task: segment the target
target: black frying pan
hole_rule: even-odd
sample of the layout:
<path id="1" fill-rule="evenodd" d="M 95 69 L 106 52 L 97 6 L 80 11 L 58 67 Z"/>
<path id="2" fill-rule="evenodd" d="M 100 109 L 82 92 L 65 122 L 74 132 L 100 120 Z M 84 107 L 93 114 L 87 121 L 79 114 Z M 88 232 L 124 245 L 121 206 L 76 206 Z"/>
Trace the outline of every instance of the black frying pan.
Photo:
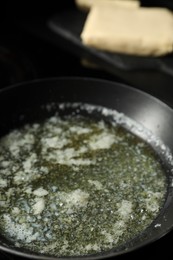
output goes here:
<path id="1" fill-rule="evenodd" d="M 173 122 L 173 110 L 157 99 L 145 93 L 128 86 L 123 85 L 118 83 L 101 80 L 96 80 L 85 78 L 60 78 L 56 79 L 39 80 L 25 83 L 13 86 L 0 91 L 0 137 L 12 129 L 20 126 L 24 124 L 44 119 L 48 116 L 50 112 L 43 108 L 46 104 L 54 102 L 56 103 L 67 102 L 78 102 L 87 103 L 95 105 L 99 105 L 116 110 L 123 113 L 134 120 L 141 124 L 162 140 L 164 144 L 170 148 L 173 153 L 173 140 L 172 136 Z M 173 175 L 170 163 L 165 161 L 168 179 L 168 188 L 166 201 L 157 219 L 157 223 L 161 224 L 159 228 L 155 228 L 156 221 L 151 226 L 137 238 L 131 241 L 119 250 L 114 249 L 108 252 L 92 256 L 80 257 L 86 259 L 96 259 L 107 258 L 124 254 L 130 252 L 147 245 L 157 240 L 167 234 L 173 227 Z M 37 255 L 18 248 L 14 248 L 11 243 L 0 235 L 0 249 L 10 253 L 34 259 L 55 259 L 55 258 Z M 78 258 L 73 257 L 70 259 L 80 259 Z"/>

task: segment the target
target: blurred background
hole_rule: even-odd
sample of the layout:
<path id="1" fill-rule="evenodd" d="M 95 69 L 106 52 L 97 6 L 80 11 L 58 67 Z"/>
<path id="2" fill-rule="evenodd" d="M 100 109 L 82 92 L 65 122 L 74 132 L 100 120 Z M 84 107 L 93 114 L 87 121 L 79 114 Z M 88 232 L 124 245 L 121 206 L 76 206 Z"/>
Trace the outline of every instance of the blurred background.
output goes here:
<path id="1" fill-rule="evenodd" d="M 78 11 L 73 0 L 64 0 L 55 2 L 51 1 L 39 4 L 32 1 L 27 1 L 20 3 L 13 1 L 6 1 L 1 4 L 0 29 L 0 87 L 2 88 L 8 85 L 37 78 L 67 76 L 79 76 L 103 78 L 115 81 L 119 81 L 128 84 L 145 91 L 159 98 L 168 104 L 172 106 L 173 102 L 172 88 L 173 76 L 173 56 L 163 57 L 164 62 L 162 65 L 162 59 L 150 59 L 152 60 L 130 58 L 122 57 L 109 57 L 108 61 L 104 61 L 103 57 L 89 57 L 99 64 L 100 69 L 94 69 L 87 66 L 83 66 L 81 62 L 82 55 L 86 57 L 88 54 L 86 50 L 82 51 L 75 43 L 75 36 L 79 42 L 79 34 L 85 19 L 86 15 Z M 160 6 L 165 5 L 173 9 L 172 1 L 161 0 L 153 1 L 142 0 L 142 5 L 155 5 Z M 48 24 L 51 20 L 55 20 L 55 25 L 62 31 L 56 33 L 49 28 Z M 121 63 L 128 64 L 128 69 L 121 68 Z M 68 40 L 66 36 L 69 31 L 71 34 Z M 74 17 L 77 17 L 75 21 Z"/>
<path id="2" fill-rule="evenodd" d="M 122 55 L 104 56 L 97 53 L 92 53 L 86 48 L 81 47 L 79 35 L 87 15 L 78 11 L 73 0 L 62 1 L 46 1 L 39 4 L 31 1 L 24 1 L 20 3 L 16 1 L 7 1 L 1 3 L 0 14 L 0 90 L 11 85 L 27 81 L 41 78 L 74 76 L 100 78 L 124 83 L 150 94 L 158 98 L 173 108 L 173 55 L 171 54 L 160 59 L 139 59 L 135 57 L 127 57 Z M 145 248 L 119 258 L 124 259 L 130 257 L 136 258 L 143 257 L 159 257 L 160 254 L 167 256 L 172 253 L 173 232 L 169 234 Z M 166 6 L 173 10 L 173 2 L 168 0 L 160 1 L 147 1 L 142 0 L 142 5 L 151 6 Z M 0 252 L 0 259 L 21 259 L 16 256 L 10 256 Z M 89 65 L 83 62 L 86 58 L 92 63 Z M 54 25 L 55 31 L 50 28 L 50 23 Z M 90 66 L 94 63 L 96 67 Z M 123 66 L 124 64 L 129 66 Z"/>

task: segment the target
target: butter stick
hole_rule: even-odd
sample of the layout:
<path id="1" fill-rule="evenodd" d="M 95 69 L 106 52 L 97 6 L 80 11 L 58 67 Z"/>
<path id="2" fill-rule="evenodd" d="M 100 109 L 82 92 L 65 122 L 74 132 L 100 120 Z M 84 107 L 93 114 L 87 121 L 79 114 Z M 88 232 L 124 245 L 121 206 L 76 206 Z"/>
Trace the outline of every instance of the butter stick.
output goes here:
<path id="1" fill-rule="evenodd" d="M 172 12 L 165 8 L 143 8 L 145 7 L 135 8 L 130 10 L 126 8 L 118 8 L 111 4 L 101 4 L 97 5 L 93 5 L 86 19 L 81 36 L 82 44 L 104 51 L 121 53 L 146 56 L 147 55 L 160 56 L 172 52 L 173 48 L 173 16 Z"/>

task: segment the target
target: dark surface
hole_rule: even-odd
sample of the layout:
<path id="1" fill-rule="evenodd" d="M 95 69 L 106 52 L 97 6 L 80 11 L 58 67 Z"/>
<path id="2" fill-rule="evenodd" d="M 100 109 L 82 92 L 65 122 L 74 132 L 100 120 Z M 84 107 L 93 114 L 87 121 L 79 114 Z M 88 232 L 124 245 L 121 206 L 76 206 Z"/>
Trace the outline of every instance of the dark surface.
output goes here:
<path id="1" fill-rule="evenodd" d="M 82 66 L 78 53 L 76 54 L 73 49 L 66 48 L 60 38 L 55 33 L 48 29 L 47 23 L 54 17 L 63 12 L 74 10 L 75 6 L 73 1 L 64 1 L 56 3 L 52 1 L 36 5 L 36 3 L 31 1 L 26 1 L 20 4 L 15 1 L 7 1 L 1 4 L 0 29 L 0 88 L 4 88 L 12 84 L 39 78 L 44 78 L 64 76 L 76 76 L 106 79 L 126 83 L 153 95 L 163 101 L 173 108 L 173 77 L 164 72 L 161 72 L 156 69 L 140 69 L 131 71 L 127 71 L 120 69 L 116 69 L 113 73 L 104 69 L 91 69 Z M 146 247 L 117 258 L 126 259 L 130 257 L 137 259 L 142 257 L 149 258 L 158 258 L 161 254 L 167 257 L 172 254 L 172 249 L 173 233 L 171 232 L 159 240 Z M 151 2 L 155 5 L 162 4 L 168 4 L 171 9 L 172 1 L 141 1 L 146 5 L 151 5 Z M 0 259 L 9 259 L 3 255 L 0 253 Z M 21 259 L 13 256 L 12 259 Z M 10 102 L 8 108 L 12 109 Z M 149 109 L 147 114 L 150 115 Z"/>
<path id="2" fill-rule="evenodd" d="M 145 70 L 155 70 L 163 72 L 169 75 L 173 76 L 173 71 L 172 67 L 173 63 L 173 55 L 171 54 L 160 57 L 143 57 L 114 53 L 116 54 L 100 51 L 86 46 L 82 44 L 80 36 L 86 19 L 87 15 L 86 13 L 82 12 L 76 8 L 70 8 L 60 13 L 55 14 L 48 22 L 47 25 L 57 36 L 57 45 L 59 41 L 63 42 L 63 46 L 68 50 L 74 53 L 81 58 L 88 59 L 93 62 L 97 64 L 104 69 L 104 70 L 116 75 L 116 70 L 119 69 L 124 71 Z"/>
<path id="3" fill-rule="evenodd" d="M 49 24 L 52 19 L 57 19 L 61 21 L 62 28 L 69 26 L 77 31 L 78 35 L 81 28 L 81 23 L 79 23 L 84 14 L 79 14 L 73 1 L 64 1 L 61 6 L 50 3 L 48 7 L 43 5 L 43 9 L 41 10 L 36 6 L 32 11 L 32 6 L 22 5 L 23 12 L 17 12 L 12 16 L 14 20 L 13 23 L 8 20 L 9 31 L 14 32 L 13 26 L 17 27 L 18 33 L 17 43 L 10 43 L 16 46 L 20 40 L 20 47 L 24 49 L 32 60 L 36 63 L 37 69 L 38 77 L 63 76 L 67 75 L 96 77 L 110 79 L 127 83 L 158 97 L 170 105 L 173 104 L 172 76 L 173 68 L 173 62 L 172 55 L 162 58 L 165 62 L 160 64 L 160 59 L 149 58 L 144 59 L 134 58 L 127 59 L 123 56 L 116 56 L 118 60 L 106 58 L 106 63 L 105 60 L 105 55 L 100 53 L 96 55 L 89 52 L 84 51 L 78 39 L 71 31 L 64 37 L 65 32 L 61 30 L 61 35 L 56 33 L 49 28 Z M 95 59 L 102 68 L 95 70 L 81 66 L 81 55 L 84 53 Z M 135 66 L 140 65 L 135 69 L 125 70 L 123 66 Z M 68 13 L 73 16 L 77 13 L 80 15 L 74 19 L 70 19 L 69 21 Z M 164 71 L 160 71 L 160 66 L 164 67 Z M 16 41 L 16 36 L 14 35 L 13 41 Z M 120 62 L 120 66 L 115 65 Z M 8 38 L 12 38 L 10 34 Z"/>

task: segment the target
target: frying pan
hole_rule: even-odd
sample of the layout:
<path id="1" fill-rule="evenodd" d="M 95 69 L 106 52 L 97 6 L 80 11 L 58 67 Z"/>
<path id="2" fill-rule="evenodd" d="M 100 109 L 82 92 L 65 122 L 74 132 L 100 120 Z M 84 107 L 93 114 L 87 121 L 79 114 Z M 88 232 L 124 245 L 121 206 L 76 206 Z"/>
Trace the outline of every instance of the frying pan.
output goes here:
<path id="1" fill-rule="evenodd" d="M 173 110 L 165 104 L 154 97 L 129 86 L 114 82 L 104 80 L 84 78 L 53 78 L 49 79 L 37 80 L 8 87 L 0 91 L 0 136 L 2 136 L 11 130 L 24 124 L 42 120 L 49 116 L 50 111 L 43 108 L 48 104 L 52 103 L 73 102 L 81 102 L 104 107 L 115 110 L 124 114 L 133 120 L 141 124 L 156 136 L 161 139 L 164 144 L 169 148 L 171 153 L 173 152 L 173 140 L 172 136 L 173 122 Z M 113 249 L 109 251 L 94 255 L 82 256 L 81 259 L 98 259 L 113 257 L 128 253 L 152 243 L 165 235 L 173 229 L 173 181 L 172 162 L 164 160 L 168 182 L 167 196 L 163 207 L 158 216 L 148 228 L 137 237 L 133 239 L 126 245 L 122 246 L 119 250 Z M 28 258 L 37 259 L 56 259 L 58 258 L 41 255 L 27 251 L 21 248 L 15 248 L 12 243 L 0 234 L 0 250 L 16 255 Z M 80 259 L 79 257 L 70 257 L 70 259 Z M 55 112 L 57 108 L 55 107 Z"/>

